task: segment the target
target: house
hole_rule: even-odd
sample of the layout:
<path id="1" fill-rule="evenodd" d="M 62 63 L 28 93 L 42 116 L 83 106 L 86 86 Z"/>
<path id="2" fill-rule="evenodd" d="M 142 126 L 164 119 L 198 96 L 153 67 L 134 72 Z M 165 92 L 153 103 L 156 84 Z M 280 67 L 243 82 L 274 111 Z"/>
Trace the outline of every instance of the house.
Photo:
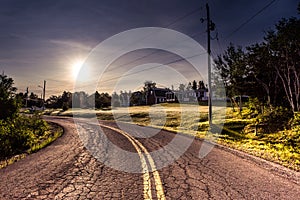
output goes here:
<path id="1" fill-rule="evenodd" d="M 208 99 L 208 89 L 206 88 L 203 88 L 195 90 L 196 96 L 198 101 L 207 101 Z"/>
<path id="2" fill-rule="evenodd" d="M 206 88 L 194 90 L 187 90 L 181 91 L 183 90 L 168 91 L 166 94 L 166 102 L 186 102 L 203 101 L 207 101 L 208 99 L 208 89 Z"/>
<path id="3" fill-rule="evenodd" d="M 140 105 L 150 105 L 168 102 L 168 103 L 177 102 L 182 102 L 180 103 L 187 102 L 185 103 L 193 102 L 208 101 L 208 91 L 207 86 L 205 86 L 203 81 L 199 81 L 199 87 L 195 90 L 190 87 L 185 90 L 183 87 L 183 89 L 175 90 L 171 90 L 167 88 L 156 88 L 155 85 L 151 87 L 146 87 L 145 85 L 145 89 L 144 92 L 140 91 L 135 92 L 131 94 L 130 100 L 130 104 L 131 106 Z"/>
<path id="4" fill-rule="evenodd" d="M 161 103 L 167 102 L 167 99 L 166 94 L 172 91 L 170 89 L 162 88 L 153 88 L 149 89 L 149 90 L 146 95 L 146 103 L 147 105 L 151 105 Z"/>
<path id="5" fill-rule="evenodd" d="M 166 102 L 178 102 L 178 97 L 173 91 L 170 91 L 166 92 Z"/>

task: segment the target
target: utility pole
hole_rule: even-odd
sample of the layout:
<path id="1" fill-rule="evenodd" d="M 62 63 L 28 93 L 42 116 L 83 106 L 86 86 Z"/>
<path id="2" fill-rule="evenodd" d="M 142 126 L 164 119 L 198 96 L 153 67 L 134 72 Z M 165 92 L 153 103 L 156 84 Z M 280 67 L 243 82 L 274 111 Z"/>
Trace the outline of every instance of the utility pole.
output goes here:
<path id="1" fill-rule="evenodd" d="M 41 99 L 42 97 L 42 107 L 44 111 L 45 105 L 45 96 L 46 84 L 46 80 L 44 80 L 44 82 L 43 87 L 39 85 L 37 86 L 43 89 L 42 95 Z"/>
<path id="2" fill-rule="evenodd" d="M 26 93 L 25 106 L 27 109 L 28 101 L 28 97 L 29 93 L 28 88 L 27 86 Z"/>
<path id="3" fill-rule="evenodd" d="M 44 80 L 43 93 L 43 111 L 45 108 L 45 96 L 46 84 L 46 80 Z"/>
<path id="4" fill-rule="evenodd" d="M 210 47 L 211 37 L 210 32 L 213 27 L 212 28 L 211 23 L 210 16 L 209 7 L 208 3 L 206 3 L 207 21 L 207 43 L 208 61 L 208 89 L 209 95 L 208 100 L 209 112 L 208 116 L 209 122 L 209 126 L 211 129 L 212 121 L 212 96 L 211 79 L 211 45 Z"/>

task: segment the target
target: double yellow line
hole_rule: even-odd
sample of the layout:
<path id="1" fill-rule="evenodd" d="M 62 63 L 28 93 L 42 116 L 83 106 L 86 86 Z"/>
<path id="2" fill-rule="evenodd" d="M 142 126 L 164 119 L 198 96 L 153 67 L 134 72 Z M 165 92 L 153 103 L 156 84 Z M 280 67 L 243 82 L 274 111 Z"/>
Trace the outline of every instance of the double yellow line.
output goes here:
<path id="1" fill-rule="evenodd" d="M 132 144 L 136 150 L 140 158 L 142 168 L 143 172 L 143 181 L 144 189 L 143 196 L 144 194 L 144 199 L 149 200 L 153 199 L 152 198 L 151 187 L 151 179 L 150 172 L 149 168 L 147 164 L 147 160 L 148 160 L 151 170 L 153 174 L 153 178 L 155 181 L 155 186 L 157 199 L 162 200 L 166 200 L 160 176 L 156 168 L 154 161 L 151 156 L 147 149 L 137 140 L 125 131 L 112 127 L 101 124 L 99 125 L 101 126 L 110 129 L 121 134 L 127 138 Z"/>

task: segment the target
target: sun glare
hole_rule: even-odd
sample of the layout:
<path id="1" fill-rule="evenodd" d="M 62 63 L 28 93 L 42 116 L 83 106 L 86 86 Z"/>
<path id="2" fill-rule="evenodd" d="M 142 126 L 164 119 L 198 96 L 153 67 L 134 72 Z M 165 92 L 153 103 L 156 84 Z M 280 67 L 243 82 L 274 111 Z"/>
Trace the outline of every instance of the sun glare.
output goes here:
<path id="1" fill-rule="evenodd" d="M 75 61 L 72 66 L 72 74 L 74 79 L 76 79 L 78 75 L 78 73 L 79 73 L 81 68 L 83 64 L 83 61 Z"/>

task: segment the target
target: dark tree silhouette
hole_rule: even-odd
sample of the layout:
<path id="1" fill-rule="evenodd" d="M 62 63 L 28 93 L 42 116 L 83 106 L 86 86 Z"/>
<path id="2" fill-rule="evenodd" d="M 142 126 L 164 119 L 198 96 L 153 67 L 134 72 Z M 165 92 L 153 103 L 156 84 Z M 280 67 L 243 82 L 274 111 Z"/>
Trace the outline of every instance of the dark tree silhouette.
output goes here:
<path id="1" fill-rule="evenodd" d="M 21 105 L 21 102 L 17 99 L 15 94 L 17 90 L 17 88 L 13 86 L 14 82 L 13 79 L 8 77 L 4 74 L 4 73 L 0 75 L 0 119 L 5 119 L 12 118 L 16 116 Z"/>

